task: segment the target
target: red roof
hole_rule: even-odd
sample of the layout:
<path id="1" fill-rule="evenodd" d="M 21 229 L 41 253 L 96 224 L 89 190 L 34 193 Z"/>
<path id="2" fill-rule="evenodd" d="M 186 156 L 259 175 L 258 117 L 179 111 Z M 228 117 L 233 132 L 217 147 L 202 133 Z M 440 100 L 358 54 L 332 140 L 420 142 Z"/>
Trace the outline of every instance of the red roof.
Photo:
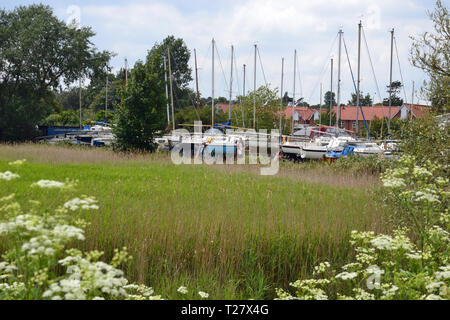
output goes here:
<path id="1" fill-rule="evenodd" d="M 362 109 L 364 113 L 364 117 L 366 121 L 374 120 L 375 117 L 379 119 L 385 118 L 389 117 L 389 106 L 363 106 Z M 346 121 L 344 120 L 355 121 L 356 119 L 356 106 L 341 106 L 340 120 Z M 430 108 L 429 106 L 421 105 L 414 105 L 413 110 L 413 115 L 416 117 L 422 117 L 429 112 Z M 391 106 L 391 118 L 394 118 L 400 111 L 402 107 L 396 106 Z M 363 121 L 362 113 L 360 109 L 358 109 L 358 120 Z M 336 113 L 337 107 L 333 107 L 333 112 Z M 405 107 L 410 108 L 410 104 L 404 104 Z"/>
<path id="2" fill-rule="evenodd" d="M 315 111 L 315 109 L 312 109 L 308 107 L 295 107 L 295 111 L 299 114 L 300 118 L 307 120 L 311 119 Z M 289 106 L 287 106 L 285 111 L 284 114 L 285 114 L 285 118 L 291 118 L 293 113 L 293 108 Z"/>
<path id="3" fill-rule="evenodd" d="M 367 106 L 363 106 L 362 108 L 364 115 L 365 121 L 370 121 L 375 118 L 381 119 L 389 116 L 389 107 L 383 106 L 375 106 L 371 107 Z M 343 121 L 347 120 L 352 121 L 356 121 L 356 106 L 341 106 L 339 119 Z M 400 111 L 400 107 L 391 107 L 391 118 Z M 363 117 L 360 109 L 358 109 L 358 120 L 363 121 Z M 338 107 L 334 106 L 333 108 L 333 112 L 336 113 Z"/>
<path id="4" fill-rule="evenodd" d="M 229 109 L 229 103 L 216 103 L 216 106 L 221 109 L 224 113 L 228 113 Z M 234 108 L 234 106 L 232 103 L 232 108 Z"/>

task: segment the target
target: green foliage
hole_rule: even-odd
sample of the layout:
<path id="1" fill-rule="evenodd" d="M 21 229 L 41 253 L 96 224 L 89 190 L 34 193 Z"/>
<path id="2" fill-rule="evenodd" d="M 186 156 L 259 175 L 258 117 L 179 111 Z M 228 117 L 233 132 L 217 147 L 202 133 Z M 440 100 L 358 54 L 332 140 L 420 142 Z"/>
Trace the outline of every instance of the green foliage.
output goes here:
<path id="1" fill-rule="evenodd" d="M 393 81 L 391 85 L 391 88 L 387 87 L 388 89 L 387 91 L 389 95 L 389 93 L 390 89 L 392 93 L 391 98 L 391 106 L 402 106 L 403 104 L 403 99 L 402 99 L 397 95 L 400 94 L 401 89 L 403 86 L 401 82 L 399 81 Z M 389 97 L 383 100 L 383 105 L 385 106 L 389 106 Z"/>
<path id="2" fill-rule="evenodd" d="M 51 211 L 36 200 L 28 199 L 29 209 L 23 209 L 24 204 L 17 201 L 14 193 L 0 199 L 0 235 L 2 239 L 1 247 L 3 254 L 0 261 L 0 300 L 90 300 L 119 299 L 140 300 L 161 298 L 153 295 L 153 289 L 142 285 L 129 284 L 119 267 L 128 265 L 131 259 L 126 248 L 119 250 L 115 249 L 110 264 L 99 259 L 106 253 L 97 251 L 84 252 L 77 249 L 69 249 L 70 244 L 85 240 L 84 229 L 89 225 L 84 219 L 86 210 L 92 212 L 99 209 L 96 198 L 84 196 L 73 198 Z M 76 187 L 74 182 L 62 182 L 50 180 L 40 180 L 28 187 L 59 191 L 58 198 L 67 197 L 66 193 Z M 25 162 L 21 160 L 9 164 L 17 169 Z M 20 179 L 19 175 L 15 174 L 13 179 Z M 4 180 L 0 174 L 0 180 Z"/>
<path id="3" fill-rule="evenodd" d="M 249 92 L 245 99 L 241 96 L 237 97 L 241 104 L 239 107 L 232 110 L 232 125 L 241 127 L 243 125 L 248 128 L 253 128 L 253 124 L 254 98 L 256 101 L 256 130 L 263 129 L 269 130 L 275 128 L 279 129 L 280 115 L 279 111 L 280 109 L 280 99 L 278 89 L 272 89 L 267 86 L 262 86 L 255 91 Z M 286 132 L 290 132 L 290 119 L 286 119 L 282 118 L 282 126 Z M 242 115 L 242 105 L 244 110 L 244 119 Z"/>
<path id="4" fill-rule="evenodd" d="M 332 93 L 331 91 L 327 91 L 324 96 L 324 104 L 325 108 L 330 109 L 330 101 L 332 104 L 332 106 L 336 106 L 337 104 L 336 100 L 335 99 L 336 94 L 334 92 Z"/>
<path id="5" fill-rule="evenodd" d="M 438 113 L 448 113 L 450 104 L 448 94 L 450 91 L 450 70 L 449 66 L 450 48 L 450 18 L 447 7 L 439 0 L 437 0 L 435 8 L 433 12 L 429 12 L 429 16 L 434 25 L 434 32 L 426 32 L 418 38 L 412 37 L 413 43 L 411 50 L 411 61 L 414 66 L 419 68 L 426 72 L 429 77 L 429 82 L 424 82 L 423 92 L 432 103 L 434 110 Z"/>
<path id="6" fill-rule="evenodd" d="M 419 119 L 406 123 L 402 130 L 402 141 L 400 147 L 406 154 L 414 156 L 418 164 L 422 165 L 429 160 L 438 163 L 447 164 L 450 157 L 450 125 L 441 123 L 435 115 L 431 114 L 424 118 Z M 448 166 L 444 166 L 442 169 L 448 174 Z"/>
<path id="7" fill-rule="evenodd" d="M 388 137 L 387 118 L 379 119 L 376 116 L 371 122 L 369 128 L 370 132 L 370 136 L 378 139 L 382 139 Z M 390 127 L 391 129 L 391 138 L 399 139 L 404 136 L 403 132 L 405 127 L 409 124 L 409 120 L 405 119 L 403 120 L 399 118 L 391 119 Z"/>
<path id="8" fill-rule="evenodd" d="M 50 115 L 44 120 L 42 124 L 44 125 L 59 126 L 75 126 L 79 125 L 79 117 L 75 111 L 74 111 L 68 110 L 70 111 L 63 111 L 60 113 L 54 113 Z"/>
<path id="9" fill-rule="evenodd" d="M 117 147 L 122 150 L 132 150 L 153 151 L 156 147 L 153 141 L 155 132 L 164 129 L 167 123 L 166 116 L 166 99 L 164 93 L 164 81 L 161 81 L 161 72 L 164 72 L 159 68 L 161 61 L 161 56 L 155 55 L 149 55 L 145 64 L 139 61 L 135 65 L 131 73 L 127 88 L 123 95 L 124 102 L 123 107 L 117 110 L 117 121 L 113 131 L 117 139 Z"/>
<path id="10" fill-rule="evenodd" d="M 363 92 L 361 90 L 360 95 L 360 102 L 361 106 L 372 106 L 373 104 L 373 100 L 369 93 L 368 93 L 364 96 Z M 352 106 L 356 106 L 357 104 L 357 94 L 355 93 L 351 93 L 352 99 L 348 101 L 347 105 Z"/>
<path id="11" fill-rule="evenodd" d="M 101 70 L 112 55 L 108 52 L 98 52 L 89 40 L 95 35 L 90 28 L 85 27 L 78 29 L 67 26 L 65 22 L 56 17 L 49 6 L 40 5 L 18 6 L 12 11 L 0 10 L 0 75 L 0 140 L 25 140 L 36 136 L 35 126 L 49 115 L 56 108 L 53 95 L 50 91 L 59 87 L 62 82 L 69 84 L 75 81 L 81 76 L 93 77 Z"/>
<path id="12" fill-rule="evenodd" d="M 373 232 L 363 232 L 353 231 L 350 244 L 354 246 L 355 260 L 343 266 L 339 272 L 326 261 L 316 266 L 313 279 L 299 280 L 290 285 L 295 288 L 295 295 L 277 288 L 278 299 L 290 299 L 313 300 L 321 299 L 368 300 L 385 300 L 450 299 L 450 216 L 448 210 L 448 194 L 449 180 L 435 174 L 440 171 L 438 165 L 427 162 L 425 166 L 417 166 L 414 157 L 404 156 L 399 161 L 399 167 L 392 169 L 387 169 L 382 178 L 385 186 L 388 190 L 388 199 L 395 205 L 391 220 L 398 226 L 402 221 L 406 227 L 397 229 L 392 235 L 377 235 Z M 418 239 L 417 244 L 408 236 L 409 232 Z"/>
<path id="13" fill-rule="evenodd" d="M 351 155 L 346 157 L 340 157 L 334 164 L 333 162 L 333 167 L 338 170 L 342 169 L 351 171 L 355 174 L 379 174 L 383 172 L 392 165 L 392 161 L 387 159 L 380 158 L 380 155 L 375 155 L 366 157 Z"/>
<path id="14" fill-rule="evenodd" d="M 188 107 L 184 109 L 178 111 L 175 115 L 175 124 L 186 124 L 193 125 L 194 121 L 198 121 L 198 116 L 197 112 L 198 112 L 203 125 L 210 125 L 212 116 L 211 106 L 206 105 L 197 110 L 193 107 Z M 214 120 L 215 118 L 215 123 L 225 123 L 228 119 L 228 114 L 223 112 L 220 108 L 215 111 Z M 194 129 L 191 127 L 183 127 L 188 130 Z"/>

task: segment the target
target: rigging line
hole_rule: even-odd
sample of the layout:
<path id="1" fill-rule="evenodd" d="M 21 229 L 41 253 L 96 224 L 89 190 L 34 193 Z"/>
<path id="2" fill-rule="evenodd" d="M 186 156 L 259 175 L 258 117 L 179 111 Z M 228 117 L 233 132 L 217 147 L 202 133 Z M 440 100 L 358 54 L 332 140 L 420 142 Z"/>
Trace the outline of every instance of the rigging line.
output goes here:
<path id="1" fill-rule="evenodd" d="M 301 81 L 302 79 L 300 74 L 299 59 L 299 53 L 297 56 L 296 70 L 297 68 L 296 72 L 298 75 L 300 90 L 300 98 L 304 98 L 303 94 L 302 81 Z"/>
<path id="2" fill-rule="evenodd" d="M 362 33 L 365 44 L 366 49 L 368 54 L 369 61 L 371 66 L 372 74 L 374 78 L 375 83 L 379 99 L 379 100 L 382 104 L 383 101 L 381 97 L 381 93 L 380 92 L 378 83 L 374 69 L 368 45 L 365 34 L 364 29 L 365 28 L 360 28 L 362 29 Z"/>
<path id="3" fill-rule="evenodd" d="M 191 92 L 188 89 L 188 96 L 192 103 L 192 105 L 196 111 L 196 112 L 199 117 L 198 111 L 196 107 L 196 103 L 195 103 L 193 98 L 191 94 L 192 93 L 195 92 L 194 90 Z M 182 93 L 181 87 L 177 81 L 173 76 L 173 74 L 172 73 L 172 78 L 175 85 L 175 89 L 178 89 L 179 93 Z M 174 59 L 171 60 L 173 61 L 176 68 L 178 69 L 178 66 L 173 56 L 172 52 L 170 52 L 170 56 Z M 175 94 L 175 98 L 180 108 L 182 107 L 176 95 Z"/>
<path id="4" fill-rule="evenodd" d="M 260 64 L 262 71 L 263 76 L 266 87 L 268 87 L 268 85 L 265 74 L 264 69 L 261 58 L 259 50 L 259 47 L 257 47 L 257 53 L 259 58 Z"/>
<path id="5" fill-rule="evenodd" d="M 407 102 L 407 98 L 405 86 L 405 81 L 404 83 L 402 72 L 399 56 L 397 45 L 396 38 L 394 35 L 394 46 L 395 44 L 396 55 L 398 63 L 400 75 L 403 86 L 404 96 L 405 94 L 405 99 L 404 103 L 406 104 Z"/>
<path id="6" fill-rule="evenodd" d="M 309 97 L 308 101 L 310 101 L 316 90 L 323 78 L 325 72 L 328 67 L 329 61 L 328 57 L 329 58 L 338 38 L 338 35 L 340 34 L 337 34 L 334 40 L 326 57 L 325 61 L 323 65 L 324 65 L 322 73 L 322 75 L 318 80 L 313 89 L 310 96 Z"/>
<path id="7" fill-rule="evenodd" d="M 229 92 L 228 84 L 223 66 L 221 62 L 221 60 L 220 55 L 217 48 L 217 44 L 215 47 L 217 55 L 218 55 L 219 64 L 221 68 L 224 79 L 225 85 L 224 91 Z"/>

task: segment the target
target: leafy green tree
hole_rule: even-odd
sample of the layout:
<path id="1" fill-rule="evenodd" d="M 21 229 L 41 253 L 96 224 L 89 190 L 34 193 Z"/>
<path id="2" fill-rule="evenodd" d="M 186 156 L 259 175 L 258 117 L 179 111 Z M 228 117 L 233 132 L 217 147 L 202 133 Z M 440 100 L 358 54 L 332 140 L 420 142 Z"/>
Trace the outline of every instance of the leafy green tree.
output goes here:
<path id="1" fill-rule="evenodd" d="M 391 85 L 391 93 L 392 91 L 391 100 L 391 106 L 402 106 L 403 104 L 403 99 L 402 99 L 398 96 L 400 93 L 401 89 L 403 86 L 401 82 L 399 81 L 393 81 Z M 383 100 L 383 105 L 385 106 L 389 106 L 389 97 L 388 97 Z M 389 95 L 389 86 L 387 86 L 387 91 Z"/>
<path id="2" fill-rule="evenodd" d="M 36 135 L 36 125 L 44 119 L 56 108 L 55 97 L 52 91 L 57 88 L 63 83 L 67 85 L 82 77 L 92 77 L 100 72 L 110 58 L 111 52 L 98 52 L 90 40 L 96 34 L 88 27 L 77 29 L 67 26 L 65 22 L 54 16 L 51 7 L 42 5 L 18 6 L 12 11 L 0 10 L 0 136 L 0 140 L 24 140 L 29 139 Z"/>
<path id="3" fill-rule="evenodd" d="M 363 92 L 361 90 L 360 95 L 360 102 L 361 106 L 372 106 L 373 104 L 373 100 L 369 93 L 364 96 Z M 348 101 L 347 105 L 352 106 L 356 106 L 357 104 L 357 95 L 356 93 L 352 93 L 351 95 L 352 99 Z"/>
<path id="4" fill-rule="evenodd" d="M 75 112 L 71 110 L 66 110 L 68 111 L 63 111 L 59 113 L 54 113 L 50 115 L 44 120 L 42 124 L 44 125 L 65 126 L 78 126 L 79 124 L 79 117 L 76 112 Z"/>
<path id="5" fill-rule="evenodd" d="M 278 93 L 278 89 L 272 89 L 267 86 L 262 86 L 256 90 L 256 94 L 254 91 L 248 93 L 245 98 L 238 96 L 238 100 L 240 100 L 244 110 L 244 119 L 245 127 L 249 128 L 253 128 L 253 115 L 254 97 L 256 97 L 256 129 L 270 129 L 279 127 L 279 117 L 280 99 Z M 243 123 L 241 106 L 232 110 L 232 125 L 241 127 Z M 290 129 L 290 127 L 286 122 L 286 127 Z M 285 122 L 289 120 L 281 120 Z"/>
<path id="6" fill-rule="evenodd" d="M 156 148 L 153 141 L 156 131 L 164 129 L 167 124 L 166 113 L 165 82 L 161 80 L 161 72 L 164 72 L 160 67 L 162 57 L 156 54 L 153 55 L 148 55 L 145 63 L 138 61 L 132 70 L 126 91 L 122 93 L 123 95 L 123 108 L 118 108 L 116 125 L 113 129 L 117 139 L 117 147 L 122 150 L 133 150 L 152 151 Z"/>
<path id="7" fill-rule="evenodd" d="M 193 106 L 179 110 L 175 115 L 175 123 L 179 125 L 189 125 L 182 128 L 188 129 L 186 130 L 190 130 L 194 127 L 189 126 L 195 124 L 194 121 L 198 121 L 197 111 Z M 205 105 L 199 109 L 200 119 L 203 125 L 210 125 L 212 116 L 211 106 Z M 225 123 L 228 119 L 228 113 L 224 113 L 221 109 L 216 109 L 214 117 L 216 123 Z"/>
<path id="8" fill-rule="evenodd" d="M 425 71 L 429 77 L 429 81 L 424 83 L 422 90 L 425 95 L 431 102 L 434 109 L 439 113 L 448 113 L 450 104 L 449 96 L 450 88 L 450 71 L 449 67 L 450 55 L 450 19 L 447 7 L 438 0 L 434 11 L 428 13 L 434 25 L 434 32 L 426 32 L 417 38 L 412 37 L 413 43 L 411 50 L 411 61 L 413 65 Z"/>
<path id="9" fill-rule="evenodd" d="M 330 107 L 330 101 L 332 102 L 332 106 L 337 106 L 337 103 L 335 99 L 335 92 L 331 93 L 331 91 L 327 91 L 324 96 L 324 104 L 325 108 L 329 109 Z"/>

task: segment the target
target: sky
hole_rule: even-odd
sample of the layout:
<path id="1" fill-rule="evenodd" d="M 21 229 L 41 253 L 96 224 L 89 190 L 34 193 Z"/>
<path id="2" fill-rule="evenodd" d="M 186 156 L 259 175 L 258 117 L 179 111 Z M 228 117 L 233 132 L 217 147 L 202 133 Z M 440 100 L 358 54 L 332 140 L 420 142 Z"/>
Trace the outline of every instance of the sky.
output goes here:
<path id="1" fill-rule="evenodd" d="M 410 36 L 417 36 L 434 28 L 426 12 L 433 9 L 434 1 L 428 0 L 231 0 L 216 1 L 196 0 L 187 1 L 175 0 L 81 1 L 40 1 L 51 6 L 58 17 L 66 22 L 77 18 L 83 26 L 90 26 L 97 35 L 91 40 L 99 50 L 108 50 L 118 54 L 110 62 L 116 72 L 124 65 L 125 57 L 130 67 L 138 60 L 145 60 L 147 52 L 155 43 L 160 42 L 169 34 L 183 39 L 192 53 L 190 64 L 194 71 L 194 47 L 197 51 L 200 93 L 204 97 L 211 97 L 212 81 L 211 39 L 215 38 L 217 49 L 215 64 L 215 96 L 229 96 L 231 45 L 235 47 L 235 64 L 232 91 L 233 98 L 243 91 L 243 64 L 247 64 L 246 89 L 253 90 L 254 61 L 254 45 L 257 44 L 259 53 L 256 71 L 258 87 L 267 83 L 273 88 L 281 88 L 281 59 L 285 58 L 283 91 L 292 96 L 294 89 L 294 49 L 298 52 L 296 79 L 296 98 L 302 97 L 310 104 L 319 104 L 321 83 L 324 92 L 330 90 L 331 82 L 330 60 L 334 60 L 333 89 L 336 93 L 338 73 L 338 30 L 342 28 L 351 66 L 356 78 L 357 64 L 358 23 L 361 19 L 368 49 L 363 38 L 361 45 L 361 91 L 372 94 L 375 103 L 386 97 L 386 86 L 389 82 L 390 52 L 390 30 L 394 27 L 397 52 L 394 48 L 393 81 L 404 79 L 405 91 L 401 95 L 409 103 L 412 98 L 412 81 L 416 83 L 415 103 L 427 103 L 418 90 L 427 77 L 422 71 L 412 66 L 409 60 L 411 43 Z M 342 45 L 341 72 L 342 103 L 346 103 L 350 98 L 354 88 L 345 50 Z M 19 5 L 28 5 L 37 1 L 2 0 L 0 7 L 10 10 Z M 443 0 L 444 5 L 449 5 L 449 0 Z M 191 88 L 196 86 L 192 81 Z"/>

